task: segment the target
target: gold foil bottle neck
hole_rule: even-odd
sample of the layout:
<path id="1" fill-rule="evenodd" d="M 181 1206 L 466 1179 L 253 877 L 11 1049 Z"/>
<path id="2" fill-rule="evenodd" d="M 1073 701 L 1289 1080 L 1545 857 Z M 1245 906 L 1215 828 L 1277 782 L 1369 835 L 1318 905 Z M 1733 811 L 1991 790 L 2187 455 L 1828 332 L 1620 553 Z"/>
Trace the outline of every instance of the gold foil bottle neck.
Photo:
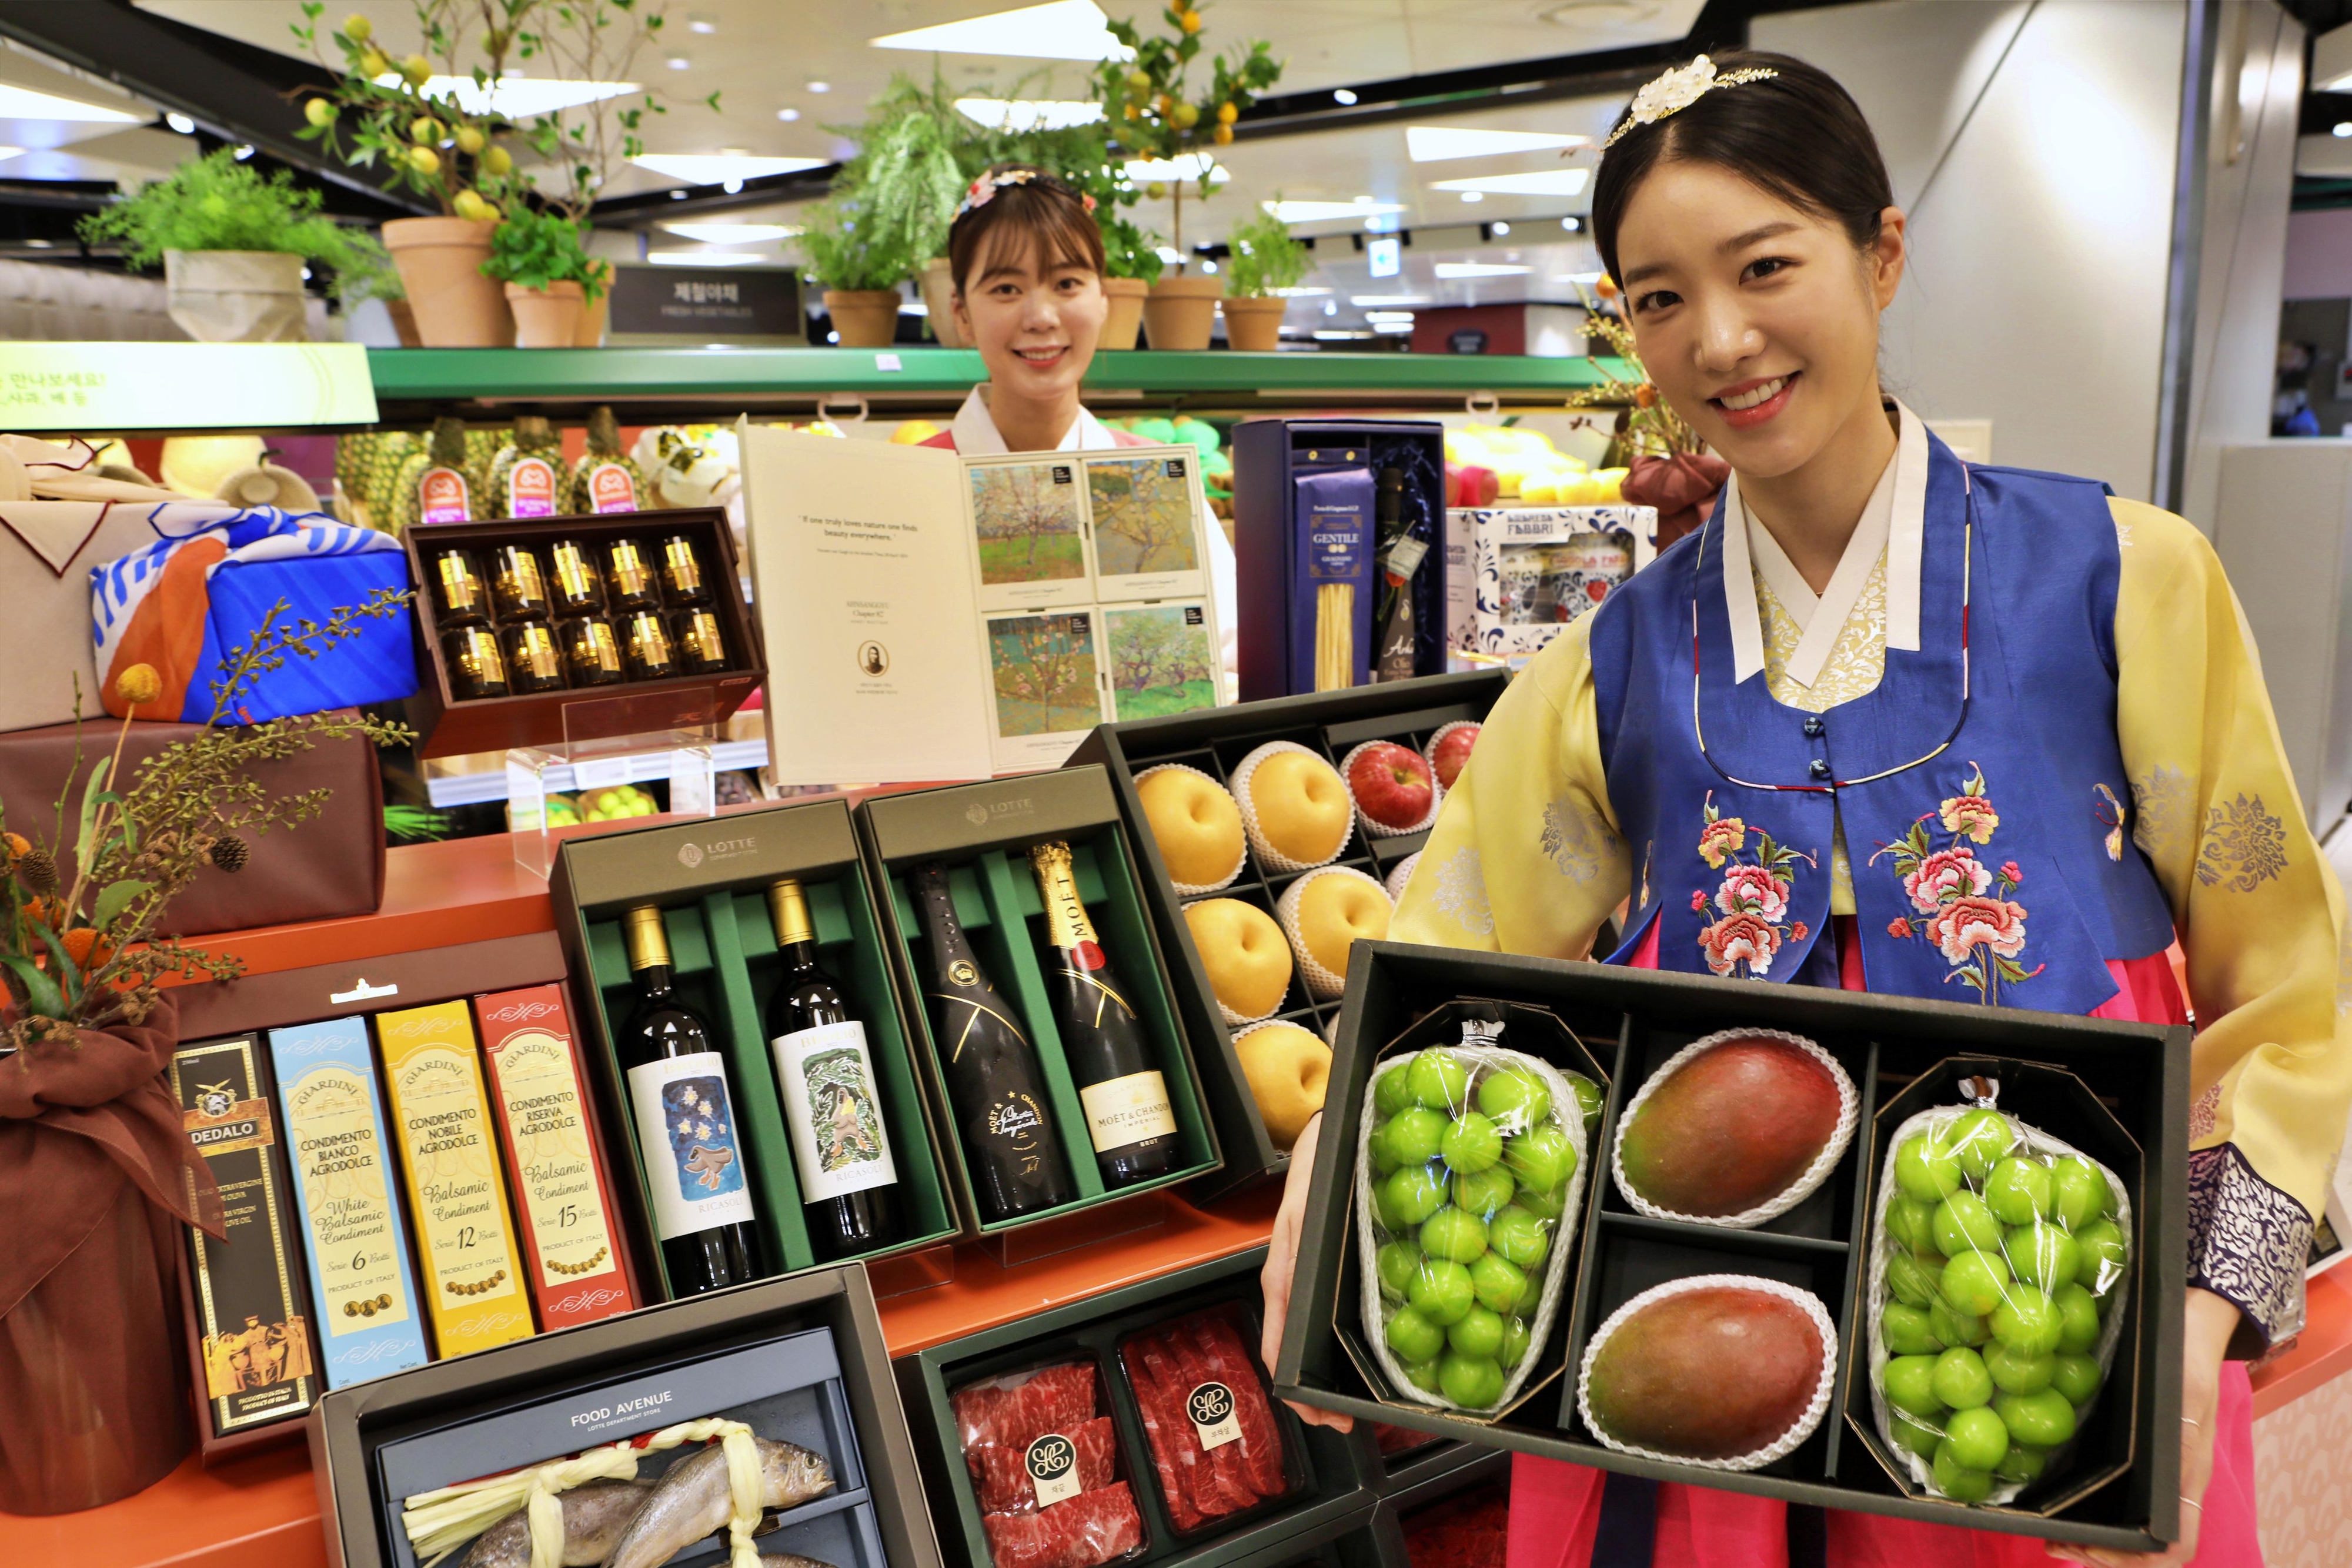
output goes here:
<path id="1" fill-rule="evenodd" d="M 660 909 L 654 905 L 642 905 L 628 910 L 624 918 L 624 931 L 629 966 L 633 972 L 648 967 L 671 966 L 672 959 Z"/>
<path id="2" fill-rule="evenodd" d="M 1051 841 L 1034 845 L 1029 852 L 1048 925 L 1049 943 L 1056 948 L 1067 948 L 1096 941 L 1096 934 L 1077 892 L 1072 850 L 1066 841 Z"/>
<path id="3" fill-rule="evenodd" d="M 796 879 L 783 878 L 769 885 L 768 897 L 778 947 L 782 948 L 797 943 L 815 941 L 815 931 L 803 888 Z"/>

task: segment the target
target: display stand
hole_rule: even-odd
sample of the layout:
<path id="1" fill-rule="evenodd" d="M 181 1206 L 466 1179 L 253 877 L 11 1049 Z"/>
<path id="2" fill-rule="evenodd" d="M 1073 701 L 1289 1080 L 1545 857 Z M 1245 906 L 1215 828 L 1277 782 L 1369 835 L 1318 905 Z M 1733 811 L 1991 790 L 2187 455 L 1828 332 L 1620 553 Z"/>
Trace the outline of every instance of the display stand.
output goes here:
<path id="1" fill-rule="evenodd" d="M 718 721 L 685 722 L 659 730 L 633 734 L 609 734 L 613 714 L 627 698 L 568 704 L 562 712 L 565 737 L 557 747 L 510 747 L 505 756 L 514 859 L 541 881 L 549 877 L 557 841 L 548 819 L 549 796 L 658 779 L 669 786 L 668 816 L 709 817 L 716 815 L 715 752 L 720 739 Z"/>

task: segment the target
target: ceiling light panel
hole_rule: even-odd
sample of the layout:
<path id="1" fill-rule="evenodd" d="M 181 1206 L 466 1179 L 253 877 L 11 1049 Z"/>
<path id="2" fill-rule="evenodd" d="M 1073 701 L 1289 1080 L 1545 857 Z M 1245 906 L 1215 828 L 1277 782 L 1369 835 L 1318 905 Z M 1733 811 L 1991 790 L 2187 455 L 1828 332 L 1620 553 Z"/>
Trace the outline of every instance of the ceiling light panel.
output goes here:
<path id="1" fill-rule="evenodd" d="M 1129 161 L 1122 166 L 1129 180 L 1140 182 L 1165 181 L 1198 181 L 1204 168 L 1209 170 L 1212 183 L 1223 183 L 1231 179 L 1231 172 L 1221 165 L 1214 165 L 1207 153 L 1195 152 L 1181 154 L 1173 159 L 1149 159 Z"/>
<path id="2" fill-rule="evenodd" d="M 799 235 L 803 230 L 797 226 L 776 224 L 709 222 L 663 222 L 659 226 L 667 232 L 701 243 L 721 245 L 742 245 L 770 242 Z"/>
<path id="3" fill-rule="evenodd" d="M 1426 162 L 1590 145 L 1590 138 L 1574 134 L 1444 127 L 1413 126 L 1407 129 L 1408 152 L 1412 162 Z"/>
<path id="4" fill-rule="evenodd" d="M 729 267 L 761 264 L 768 259 L 756 255 L 740 252 L 708 252 L 656 251 L 648 253 L 646 259 L 653 265 L 684 267 Z"/>
<path id="5" fill-rule="evenodd" d="M 1105 14 L 1090 0 L 1051 0 L 1047 3 L 872 38 L 873 47 L 933 52 L 1088 61 L 1132 57 L 1109 32 Z"/>
<path id="6" fill-rule="evenodd" d="M 693 184 L 719 184 L 730 180 L 748 180 L 799 172 L 825 165 L 825 160 L 803 157 L 771 157 L 745 155 L 653 153 L 641 155 L 629 160 L 634 165 Z"/>
<path id="7" fill-rule="evenodd" d="M 467 115 L 499 114 L 509 118 L 526 119 L 640 90 L 637 82 L 539 78 L 510 75 L 479 85 L 469 77 L 434 75 L 417 91 L 426 99 L 453 99 Z M 374 78 L 375 84 L 388 88 L 401 85 L 403 78 L 393 72 Z"/>
<path id="8" fill-rule="evenodd" d="M 41 120 L 90 123 L 142 124 L 151 122 L 152 115 L 144 110 L 114 108 L 47 93 L 15 85 L 0 84 L 0 120 Z"/>
<path id="9" fill-rule="evenodd" d="M 1300 201 L 1265 202 L 1260 204 L 1281 222 L 1287 224 L 1353 219 L 1380 214 L 1401 213 L 1406 210 L 1402 204 L 1378 203 L 1366 198 L 1351 202 Z"/>
<path id="10" fill-rule="evenodd" d="M 1010 100 L 973 97 L 955 99 L 955 108 L 968 120 L 990 129 L 1017 131 L 1039 130 L 1058 131 L 1097 122 L 1105 118 L 1101 104 L 1090 101 L 1057 100 Z"/>
<path id="11" fill-rule="evenodd" d="M 1441 262 L 1433 265 L 1434 275 L 1441 279 L 1475 278 L 1528 274 L 1532 268 L 1524 265 L 1475 262 Z"/>
<path id="12" fill-rule="evenodd" d="M 1590 171 L 1581 167 L 1453 179 L 1434 183 L 1433 188 L 1447 191 L 1522 195 L 1572 196 L 1581 193 L 1589 182 Z"/>

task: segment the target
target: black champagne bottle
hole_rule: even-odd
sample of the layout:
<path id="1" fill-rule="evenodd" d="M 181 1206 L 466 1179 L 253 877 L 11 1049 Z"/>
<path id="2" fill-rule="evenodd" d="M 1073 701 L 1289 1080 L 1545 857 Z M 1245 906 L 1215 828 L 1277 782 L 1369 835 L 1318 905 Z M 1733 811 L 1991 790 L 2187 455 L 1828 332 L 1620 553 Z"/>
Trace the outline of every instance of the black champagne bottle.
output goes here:
<path id="1" fill-rule="evenodd" d="M 1051 1121 L 1047 1096 L 1034 1049 L 981 967 L 955 914 L 946 867 L 932 863 L 918 869 L 909 880 L 927 937 L 935 1037 L 982 1217 L 991 1223 L 1068 1203 L 1074 1196 Z"/>
<path id="2" fill-rule="evenodd" d="M 653 1221 L 675 1298 L 744 1283 L 764 1272 L 746 1165 L 722 1054 L 712 1044 L 706 1022 L 678 998 L 672 988 L 673 965 L 658 907 L 631 908 L 625 916 L 625 940 L 638 1002 L 616 1039 L 653 1203 Z"/>
<path id="3" fill-rule="evenodd" d="M 853 1016 L 838 982 L 820 965 L 815 933 L 803 890 L 796 879 L 783 878 L 772 884 L 767 896 L 784 970 L 767 1009 L 766 1023 L 812 1240 L 821 1259 L 831 1260 L 871 1251 L 898 1239 L 897 1173 L 863 1023 Z"/>
<path id="4" fill-rule="evenodd" d="M 1162 1072 L 1156 1067 L 1154 1051 L 1102 948 L 1076 889 L 1072 852 L 1067 842 L 1051 841 L 1033 846 L 1030 854 L 1055 955 L 1045 976 L 1066 1059 L 1079 1092 L 1102 1178 L 1112 1188 L 1166 1176 L 1181 1164 L 1176 1127 Z"/>

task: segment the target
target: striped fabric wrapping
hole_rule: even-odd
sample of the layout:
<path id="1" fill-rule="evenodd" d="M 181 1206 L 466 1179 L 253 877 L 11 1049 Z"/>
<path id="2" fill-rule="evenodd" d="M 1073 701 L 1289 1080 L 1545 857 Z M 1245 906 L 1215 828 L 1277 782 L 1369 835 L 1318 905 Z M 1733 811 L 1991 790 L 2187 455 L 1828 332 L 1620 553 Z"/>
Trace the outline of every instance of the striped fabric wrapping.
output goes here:
<path id="1" fill-rule="evenodd" d="M 120 717 L 130 713 L 116 693 L 116 675 L 134 664 L 147 664 L 159 674 L 163 691 L 138 717 L 200 723 L 212 719 L 225 660 L 234 657 L 281 601 L 280 627 L 326 620 L 336 609 L 366 604 L 376 589 L 404 590 L 409 586 L 404 553 L 394 536 L 341 524 L 324 513 L 289 513 L 270 507 L 243 510 L 180 537 L 169 537 L 169 507 L 156 507 L 155 527 L 168 537 L 91 571 L 92 627 L 105 710 Z M 416 687 L 410 610 L 359 622 L 359 633 L 312 658 L 288 659 L 280 668 L 256 674 L 224 722 L 247 723 L 408 696 Z"/>

